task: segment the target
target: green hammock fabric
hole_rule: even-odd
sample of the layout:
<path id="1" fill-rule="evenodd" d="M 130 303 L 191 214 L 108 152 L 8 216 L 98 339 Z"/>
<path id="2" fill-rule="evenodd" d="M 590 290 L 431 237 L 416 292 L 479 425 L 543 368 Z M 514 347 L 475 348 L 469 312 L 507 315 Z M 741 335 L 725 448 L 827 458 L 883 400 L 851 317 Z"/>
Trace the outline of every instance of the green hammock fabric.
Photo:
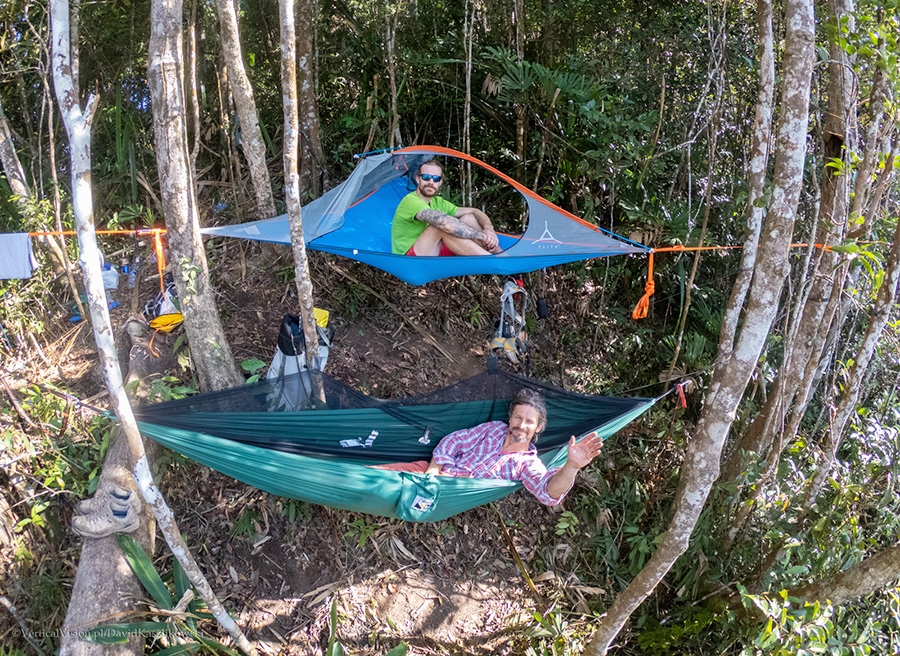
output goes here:
<path id="1" fill-rule="evenodd" d="M 521 483 L 494 479 L 455 478 L 371 469 L 368 464 L 426 459 L 444 434 L 490 420 L 506 420 L 511 389 L 534 386 L 545 394 L 548 408 L 548 427 L 538 444 L 542 459 L 550 468 L 565 463 L 567 438 L 574 433 L 579 438 L 595 429 L 606 439 L 649 409 L 656 400 L 581 396 L 500 372 L 482 375 L 434 395 L 398 402 L 385 402 L 359 394 L 324 376 L 328 409 L 269 412 L 247 408 L 271 406 L 283 380 L 146 408 L 138 415 L 141 433 L 185 456 L 254 487 L 276 495 L 347 510 L 413 521 L 438 521 L 505 496 L 521 488 Z M 431 403 L 441 399 L 461 397 L 474 393 L 491 394 L 490 398 L 457 402 Z M 309 391 L 308 373 L 302 386 Z"/>

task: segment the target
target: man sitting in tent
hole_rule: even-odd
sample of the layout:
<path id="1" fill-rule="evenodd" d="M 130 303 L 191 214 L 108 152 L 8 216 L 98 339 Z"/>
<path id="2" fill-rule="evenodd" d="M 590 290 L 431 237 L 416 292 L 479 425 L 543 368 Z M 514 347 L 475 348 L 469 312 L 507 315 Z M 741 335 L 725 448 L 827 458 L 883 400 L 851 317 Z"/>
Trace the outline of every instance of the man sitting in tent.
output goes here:
<path id="1" fill-rule="evenodd" d="M 573 486 L 578 471 L 587 465 L 599 454 L 602 447 L 602 439 L 595 432 L 576 443 L 574 435 L 569 441 L 567 462 L 561 467 L 548 470 L 538 456 L 534 444 L 546 425 L 546 407 L 541 394 L 529 389 L 521 389 L 510 403 L 509 424 L 499 421 L 486 422 L 469 429 L 463 429 L 446 435 L 435 448 L 430 462 L 422 461 L 381 465 L 375 467 L 383 469 L 464 477 L 492 478 L 519 481 L 544 505 L 558 505 Z"/>
<path id="2" fill-rule="evenodd" d="M 437 195 L 443 178 L 441 165 L 434 160 L 430 160 L 420 166 L 416 174 L 416 190 L 404 197 L 396 209 L 392 225 L 392 253 L 419 256 L 485 255 L 501 252 L 497 236 L 487 215 L 476 208 L 456 206 Z"/>

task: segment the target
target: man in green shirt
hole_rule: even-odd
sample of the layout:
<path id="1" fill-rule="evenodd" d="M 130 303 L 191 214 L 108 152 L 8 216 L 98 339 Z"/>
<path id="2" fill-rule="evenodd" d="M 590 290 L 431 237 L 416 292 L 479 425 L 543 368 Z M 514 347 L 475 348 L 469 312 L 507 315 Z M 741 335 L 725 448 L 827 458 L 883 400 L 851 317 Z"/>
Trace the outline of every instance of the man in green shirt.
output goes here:
<path id="1" fill-rule="evenodd" d="M 418 188 L 402 199 L 396 210 L 392 225 L 392 253 L 419 256 L 486 255 L 501 252 L 497 236 L 487 215 L 476 208 L 458 207 L 437 195 L 443 178 L 441 166 L 433 159 L 420 166 L 415 178 Z"/>

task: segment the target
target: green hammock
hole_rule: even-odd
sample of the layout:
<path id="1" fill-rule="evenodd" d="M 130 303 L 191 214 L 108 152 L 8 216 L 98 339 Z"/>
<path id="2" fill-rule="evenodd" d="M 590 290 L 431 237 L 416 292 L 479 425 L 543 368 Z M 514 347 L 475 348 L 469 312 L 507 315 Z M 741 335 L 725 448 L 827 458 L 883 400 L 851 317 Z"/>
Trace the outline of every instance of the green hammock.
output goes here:
<path id="1" fill-rule="evenodd" d="M 503 497 L 523 486 L 517 482 L 493 479 L 457 478 L 373 469 L 366 465 L 427 459 L 440 438 L 453 431 L 487 421 L 507 419 L 509 398 L 521 387 L 531 387 L 545 394 L 549 423 L 538 444 L 539 454 L 549 468 L 565 463 L 568 439 L 573 434 L 580 438 L 596 429 L 605 440 L 651 407 L 656 399 L 604 397 L 579 395 L 504 372 L 487 372 L 439 392 L 397 402 L 370 398 L 325 375 L 308 373 L 143 408 L 137 416 L 142 434 L 198 462 L 268 493 L 336 508 L 411 521 L 437 521 Z M 316 380 L 325 393 L 325 404 L 315 401 Z"/>

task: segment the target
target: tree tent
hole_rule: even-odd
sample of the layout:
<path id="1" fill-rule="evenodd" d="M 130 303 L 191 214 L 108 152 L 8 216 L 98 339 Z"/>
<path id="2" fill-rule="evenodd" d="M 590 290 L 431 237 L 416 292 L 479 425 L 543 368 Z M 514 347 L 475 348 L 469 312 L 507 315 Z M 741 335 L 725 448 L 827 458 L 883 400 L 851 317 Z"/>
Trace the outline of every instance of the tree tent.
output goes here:
<path id="1" fill-rule="evenodd" d="M 520 388 L 527 387 L 540 391 L 547 401 L 548 423 L 536 446 L 547 467 L 562 466 L 571 434 L 580 439 L 595 429 L 605 439 L 648 410 L 656 399 L 591 396 L 578 394 L 495 369 L 435 392 L 397 402 L 371 398 L 319 372 L 309 372 L 140 408 L 135 412 L 142 434 L 200 463 L 269 493 L 322 505 L 411 521 L 437 521 L 505 496 L 521 488 L 521 483 L 496 479 L 458 478 L 373 469 L 366 465 L 427 459 L 440 439 L 448 433 L 486 421 L 507 419 L 509 401 Z M 325 392 L 324 403 L 314 397 L 312 376 L 318 377 Z"/>
<path id="2" fill-rule="evenodd" d="M 452 149 L 430 146 L 412 146 L 363 158 L 346 181 L 302 208 L 303 231 L 308 248 L 335 254 L 375 266 L 412 285 L 421 285 L 438 279 L 473 274 L 491 274 L 510 275 L 581 260 L 615 255 L 649 253 L 650 249 L 614 236 L 547 201 L 511 178 L 478 159 Z M 414 188 L 413 176 L 421 164 L 436 156 L 454 157 L 468 161 L 492 173 L 522 194 L 527 205 L 527 227 L 522 235 L 498 235 L 504 251 L 496 255 L 459 257 L 409 257 L 391 253 L 391 224 L 395 210 L 401 199 Z M 287 214 L 274 218 L 235 225 L 206 228 L 201 231 L 208 236 L 228 236 L 290 245 L 290 232 Z"/>

